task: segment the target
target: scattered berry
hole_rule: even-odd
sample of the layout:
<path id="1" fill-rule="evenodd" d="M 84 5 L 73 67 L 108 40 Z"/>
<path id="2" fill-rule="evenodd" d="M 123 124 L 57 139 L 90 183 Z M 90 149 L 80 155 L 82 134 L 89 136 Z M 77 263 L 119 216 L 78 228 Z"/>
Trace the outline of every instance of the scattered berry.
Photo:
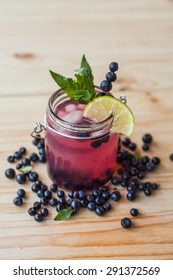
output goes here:
<path id="1" fill-rule="evenodd" d="M 26 194 L 25 190 L 23 189 L 18 189 L 17 194 L 18 196 L 24 198 Z"/>
<path id="2" fill-rule="evenodd" d="M 16 197 L 13 199 L 13 204 L 17 206 L 21 206 L 23 203 L 22 197 L 18 197 L 20 196 Z"/>
<path id="3" fill-rule="evenodd" d="M 18 174 L 16 177 L 16 182 L 17 180 L 18 184 L 25 184 L 26 182 L 26 175 L 24 174 Z"/>
<path id="4" fill-rule="evenodd" d="M 133 207 L 130 211 L 130 214 L 133 216 L 137 216 L 139 214 L 138 209 L 134 208 Z"/>
<path id="5" fill-rule="evenodd" d="M 143 135 L 142 139 L 144 143 L 146 143 L 150 144 L 151 143 L 153 139 L 151 134 L 146 134 L 144 135 Z"/>
<path id="6" fill-rule="evenodd" d="M 121 224 L 123 228 L 130 228 L 132 225 L 131 219 L 127 218 L 123 218 L 121 221 Z"/>
<path id="7" fill-rule="evenodd" d="M 40 213 L 38 213 L 34 215 L 34 217 L 35 221 L 39 222 L 43 221 L 43 215 Z"/>
<path id="8" fill-rule="evenodd" d="M 15 170 L 11 168 L 7 169 L 5 172 L 5 176 L 10 179 L 14 178 L 15 176 Z"/>

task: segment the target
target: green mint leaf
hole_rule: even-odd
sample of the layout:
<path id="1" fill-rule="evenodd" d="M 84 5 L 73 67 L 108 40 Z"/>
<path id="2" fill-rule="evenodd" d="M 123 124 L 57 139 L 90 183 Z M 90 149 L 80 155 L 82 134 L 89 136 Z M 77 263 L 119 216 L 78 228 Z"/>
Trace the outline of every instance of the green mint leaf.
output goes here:
<path id="1" fill-rule="evenodd" d="M 32 169 L 32 166 L 25 166 L 21 168 L 18 170 L 24 174 L 28 174 Z"/>
<path id="2" fill-rule="evenodd" d="M 65 77 L 61 75 L 50 70 L 49 70 L 52 77 L 62 90 L 67 93 L 70 98 L 73 99 L 73 96 L 75 91 L 77 87 L 76 88 L 76 83 L 73 79 Z"/>
<path id="3" fill-rule="evenodd" d="M 76 92 L 75 90 L 74 96 L 75 100 L 79 102 L 80 103 L 88 104 L 87 103 L 89 102 L 87 101 L 91 99 L 91 95 L 89 91 L 87 90 L 77 90 Z"/>
<path id="4" fill-rule="evenodd" d="M 68 209 L 64 209 L 60 210 L 58 214 L 55 216 L 54 220 L 66 220 L 70 218 L 73 211 L 74 210 Z"/>
<path id="5" fill-rule="evenodd" d="M 136 153 L 133 155 L 136 160 L 141 160 L 141 155 L 138 153 Z"/>
<path id="6" fill-rule="evenodd" d="M 52 77 L 59 86 L 64 92 L 68 94 L 68 95 L 71 99 L 81 103 L 85 103 L 86 104 L 95 97 L 96 94 L 94 86 L 94 77 L 93 77 L 91 68 L 89 64 L 86 59 L 85 55 L 83 55 L 81 62 L 81 68 L 75 70 L 75 79 L 65 77 L 50 70 L 50 73 Z"/>

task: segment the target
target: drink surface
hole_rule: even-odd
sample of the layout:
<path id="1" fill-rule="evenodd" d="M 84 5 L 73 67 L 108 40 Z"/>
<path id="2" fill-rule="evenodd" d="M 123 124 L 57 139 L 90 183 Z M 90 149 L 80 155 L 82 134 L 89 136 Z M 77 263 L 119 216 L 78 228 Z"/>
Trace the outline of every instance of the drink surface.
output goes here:
<path id="1" fill-rule="evenodd" d="M 104 130 L 93 133 L 86 130 L 77 133 L 75 138 L 65 135 L 62 131 L 61 127 L 56 126 L 56 131 L 47 129 L 46 136 L 46 149 L 48 169 L 49 175 L 54 182 L 69 189 L 92 189 L 93 187 L 97 187 L 106 183 L 110 178 L 115 168 L 116 155 L 118 143 L 118 135 L 114 133 L 113 134 L 108 132 L 104 133 Z M 88 126 L 92 123 L 90 121 L 82 118 L 82 112 L 85 106 L 85 105 L 77 103 L 71 100 L 67 100 L 56 107 L 54 111 L 56 116 L 61 119 L 72 124 L 84 126 Z M 47 114 L 47 120 L 50 125 L 51 121 Z"/>

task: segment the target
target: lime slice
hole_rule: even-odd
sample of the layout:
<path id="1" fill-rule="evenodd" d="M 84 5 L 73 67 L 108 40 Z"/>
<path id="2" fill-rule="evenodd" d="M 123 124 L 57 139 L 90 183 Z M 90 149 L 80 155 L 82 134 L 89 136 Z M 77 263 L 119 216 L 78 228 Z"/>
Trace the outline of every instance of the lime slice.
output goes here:
<path id="1" fill-rule="evenodd" d="M 135 124 L 135 119 L 133 114 L 129 107 L 118 99 L 115 98 L 110 96 L 103 96 L 95 98 L 86 105 L 83 111 L 83 117 L 91 120 L 95 122 L 100 122 L 106 119 L 112 114 L 113 114 L 113 121 L 111 131 L 114 133 L 119 133 L 124 134 L 128 136 L 131 136 L 134 130 Z"/>

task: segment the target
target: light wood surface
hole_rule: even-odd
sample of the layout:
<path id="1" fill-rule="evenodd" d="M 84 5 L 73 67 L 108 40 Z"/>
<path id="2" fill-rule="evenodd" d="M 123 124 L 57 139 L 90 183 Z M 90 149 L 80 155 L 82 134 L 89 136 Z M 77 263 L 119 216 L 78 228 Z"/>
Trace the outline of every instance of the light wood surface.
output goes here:
<path id="1" fill-rule="evenodd" d="M 165 0 L 102 0 L 98 1 L 64 0 L 40 0 L 34 1 L 18 0 L 0 1 L 0 175 L 0 259 L 173 259 L 173 163 L 168 158 L 173 149 L 173 1 Z M 92 66 L 95 79 L 95 84 L 99 84 L 108 69 L 108 64 L 114 60 L 119 61 L 118 81 L 114 86 L 113 93 L 119 97 L 122 93 L 127 96 L 129 105 L 132 109 L 136 117 L 136 128 L 133 138 L 139 145 L 139 152 L 141 145 L 141 137 L 145 132 L 153 133 L 154 141 L 149 156 L 156 155 L 160 157 L 162 162 L 158 169 L 147 179 L 160 184 L 160 189 L 148 198 L 141 194 L 135 202 L 130 202 L 125 199 L 125 193 L 122 189 L 123 199 L 118 203 L 114 203 L 114 209 L 104 217 L 99 217 L 86 210 L 82 210 L 78 215 L 67 221 L 54 222 L 55 210 L 51 210 L 49 217 L 42 223 L 37 223 L 28 215 L 27 210 L 37 198 L 31 191 L 29 182 L 24 188 L 27 192 L 25 203 L 22 207 L 14 207 L 12 201 L 19 187 L 15 181 L 6 179 L 3 172 L 11 165 L 6 161 L 7 156 L 14 152 L 21 146 L 26 146 L 29 152 L 34 150 L 31 140 L 30 134 L 36 121 L 43 121 L 48 98 L 57 88 L 49 74 L 48 69 L 72 76 L 74 69 L 78 68 L 83 52 Z M 123 229 L 120 225 L 120 219 L 128 215 L 132 206 L 139 209 L 141 215 L 132 219 L 135 225 L 129 230 Z M 45 184 L 50 184 L 46 171 L 46 166 L 39 164 L 36 168 Z"/>

